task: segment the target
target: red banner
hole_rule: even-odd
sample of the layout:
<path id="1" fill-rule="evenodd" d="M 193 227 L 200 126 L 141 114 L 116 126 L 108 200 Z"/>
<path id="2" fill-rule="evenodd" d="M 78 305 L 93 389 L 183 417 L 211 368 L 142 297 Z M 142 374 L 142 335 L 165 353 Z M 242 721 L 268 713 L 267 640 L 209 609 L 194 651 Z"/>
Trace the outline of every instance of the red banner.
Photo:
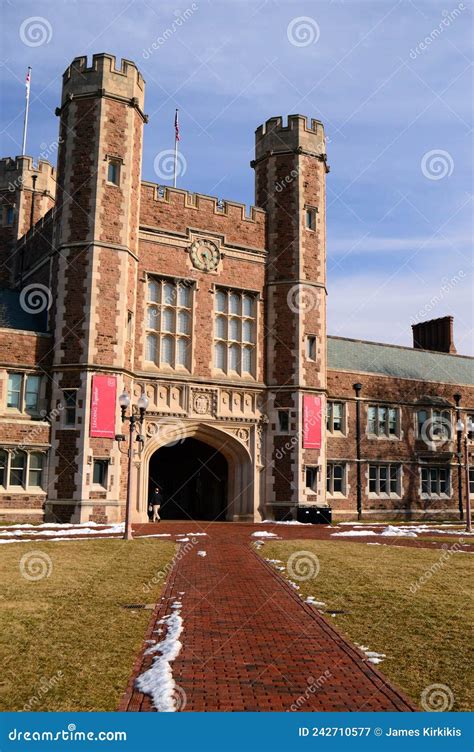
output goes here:
<path id="1" fill-rule="evenodd" d="M 303 395 L 303 448 L 314 449 L 321 449 L 321 397 L 313 395 Z"/>
<path id="2" fill-rule="evenodd" d="M 114 438 L 117 406 L 116 397 L 116 376 L 94 375 L 92 379 L 91 409 L 90 422 L 90 437 Z"/>

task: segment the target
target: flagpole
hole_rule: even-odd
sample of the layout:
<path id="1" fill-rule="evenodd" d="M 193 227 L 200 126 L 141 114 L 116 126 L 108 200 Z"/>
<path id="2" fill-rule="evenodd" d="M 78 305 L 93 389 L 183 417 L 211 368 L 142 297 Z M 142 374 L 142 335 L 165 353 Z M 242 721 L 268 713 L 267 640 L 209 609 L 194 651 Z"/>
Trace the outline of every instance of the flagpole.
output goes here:
<path id="1" fill-rule="evenodd" d="M 175 137 L 174 160 L 174 178 L 173 185 L 175 189 L 177 186 L 177 172 L 178 150 L 178 110 L 176 107 L 175 116 Z"/>
<path id="2" fill-rule="evenodd" d="M 29 65 L 28 68 L 26 86 L 26 99 L 24 117 L 22 150 L 21 154 L 23 157 L 26 153 L 26 147 L 27 131 L 29 108 L 30 85 L 31 83 L 31 68 Z"/>

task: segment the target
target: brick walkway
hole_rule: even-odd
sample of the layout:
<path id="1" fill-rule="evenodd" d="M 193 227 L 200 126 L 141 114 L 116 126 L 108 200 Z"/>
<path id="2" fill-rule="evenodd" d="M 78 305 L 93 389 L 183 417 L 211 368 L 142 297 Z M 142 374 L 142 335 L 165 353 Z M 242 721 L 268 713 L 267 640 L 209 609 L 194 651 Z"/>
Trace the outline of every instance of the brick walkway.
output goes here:
<path id="1" fill-rule="evenodd" d="M 198 543 L 182 556 L 169 575 L 163 596 L 154 614 L 146 638 L 150 639 L 157 620 L 170 613 L 173 601 L 181 600 L 184 629 L 180 639 L 183 644 L 182 650 L 172 665 L 173 677 L 186 696 L 185 711 L 287 711 L 296 708 L 303 711 L 408 711 L 416 709 L 412 703 L 377 671 L 352 644 L 348 643 L 321 614 L 301 600 L 291 587 L 278 576 L 253 550 L 251 532 L 263 526 L 216 523 L 203 527 L 196 523 L 161 523 L 160 532 L 185 532 L 206 530 L 209 536 L 196 538 Z M 152 657 L 141 652 L 119 710 L 153 711 L 150 698 L 134 689 L 135 678 L 152 665 Z M 277 532 L 284 532 L 284 537 L 302 538 L 301 529 L 278 525 Z M 206 550 L 207 557 L 198 556 L 198 550 Z"/>

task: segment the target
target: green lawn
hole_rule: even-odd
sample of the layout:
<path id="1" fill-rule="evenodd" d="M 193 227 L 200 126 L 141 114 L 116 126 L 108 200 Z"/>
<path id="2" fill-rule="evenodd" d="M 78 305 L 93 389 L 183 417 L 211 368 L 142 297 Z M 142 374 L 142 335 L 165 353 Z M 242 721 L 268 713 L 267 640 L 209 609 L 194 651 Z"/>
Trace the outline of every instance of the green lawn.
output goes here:
<path id="1" fill-rule="evenodd" d="M 174 543 L 149 539 L 130 542 L 119 540 L 90 540 L 86 541 L 17 543 L 0 546 L 0 563 L 3 585 L 0 597 L 0 661 L 3 669 L 0 684 L 0 710 L 77 711 L 111 711 L 116 709 L 119 698 L 124 690 L 151 616 L 151 611 L 123 609 L 122 604 L 151 604 L 158 601 L 167 566 L 176 551 Z M 26 579 L 21 572 L 21 567 L 27 576 L 37 577 L 42 571 L 50 574 L 38 580 Z M 150 582 L 155 575 L 156 585 Z M 145 591 L 148 582 L 151 588 Z"/>
<path id="2" fill-rule="evenodd" d="M 317 556 L 320 566 L 319 574 L 313 579 L 300 581 L 285 572 L 280 573 L 298 583 L 303 599 L 310 595 L 325 603 L 324 611 L 347 611 L 327 619 L 352 640 L 388 657 L 377 667 L 420 706 L 421 692 L 428 686 L 439 683 L 450 687 L 454 695 L 453 710 L 472 710 L 472 677 L 474 673 L 472 641 L 472 591 L 473 559 L 471 554 L 447 554 L 443 550 L 407 548 L 350 543 L 305 541 L 267 541 L 259 552 L 264 558 L 281 560 L 285 566 L 290 555 L 298 551 L 307 551 Z M 419 581 L 425 576 L 424 585 Z"/>

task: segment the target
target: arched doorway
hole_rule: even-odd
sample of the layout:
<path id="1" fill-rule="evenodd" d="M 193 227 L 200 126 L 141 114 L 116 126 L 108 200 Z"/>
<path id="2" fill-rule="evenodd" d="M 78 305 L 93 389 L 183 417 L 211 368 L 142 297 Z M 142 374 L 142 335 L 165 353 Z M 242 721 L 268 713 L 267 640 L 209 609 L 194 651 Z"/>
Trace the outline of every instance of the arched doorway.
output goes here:
<path id="1" fill-rule="evenodd" d="M 137 482 L 136 506 L 133 512 L 133 521 L 142 523 L 148 521 L 148 504 L 150 484 L 150 478 L 154 479 L 153 466 L 154 462 L 153 457 L 161 449 L 167 447 L 171 450 L 184 444 L 187 439 L 196 439 L 198 443 L 206 445 L 211 453 L 223 457 L 227 466 L 225 514 L 220 518 L 230 520 L 252 520 L 257 517 L 259 484 L 255 482 L 256 469 L 252 461 L 249 449 L 238 438 L 219 427 L 204 423 L 191 421 L 185 422 L 175 419 L 155 421 L 150 417 L 145 424 L 145 433 L 148 437 L 141 460 L 137 465 L 136 484 Z M 181 466 L 178 466 L 177 475 L 181 475 Z M 159 469 L 155 467 L 155 472 L 159 473 Z"/>
<path id="2" fill-rule="evenodd" d="M 160 513 L 161 519 L 189 519 L 218 521 L 227 519 L 227 510 L 228 466 L 227 461 L 221 452 L 208 444 L 194 438 L 185 438 L 184 440 L 161 447 L 151 456 L 149 465 L 148 498 L 150 498 L 157 484 L 162 488 L 163 501 Z"/>

